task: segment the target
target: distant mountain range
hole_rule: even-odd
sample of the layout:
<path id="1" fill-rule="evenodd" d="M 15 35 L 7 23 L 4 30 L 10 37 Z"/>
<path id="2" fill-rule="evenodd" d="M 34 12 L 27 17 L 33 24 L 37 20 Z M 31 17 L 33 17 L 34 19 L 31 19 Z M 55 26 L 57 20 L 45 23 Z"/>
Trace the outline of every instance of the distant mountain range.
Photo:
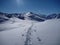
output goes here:
<path id="1" fill-rule="evenodd" d="M 15 17 L 23 20 L 29 20 L 42 22 L 43 21 L 51 19 L 60 19 L 60 14 L 52 14 L 48 15 L 38 14 L 32 12 L 22 13 L 13 13 L 11 14 L 0 12 L 0 23 L 1 23 L 10 19 L 11 18 Z"/>

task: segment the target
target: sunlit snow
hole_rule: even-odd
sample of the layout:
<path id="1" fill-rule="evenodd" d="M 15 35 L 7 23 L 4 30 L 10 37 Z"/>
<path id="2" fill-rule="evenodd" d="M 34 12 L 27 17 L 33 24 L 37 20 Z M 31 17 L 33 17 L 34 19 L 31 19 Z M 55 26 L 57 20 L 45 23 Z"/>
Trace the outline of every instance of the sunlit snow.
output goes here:
<path id="1" fill-rule="evenodd" d="M 0 45 L 60 45 L 60 19 L 53 19 L 42 22 L 37 22 L 33 21 L 35 22 L 28 20 L 21 20 L 17 18 L 11 18 L 10 20 L 5 22 L 5 23 L 0 24 Z"/>

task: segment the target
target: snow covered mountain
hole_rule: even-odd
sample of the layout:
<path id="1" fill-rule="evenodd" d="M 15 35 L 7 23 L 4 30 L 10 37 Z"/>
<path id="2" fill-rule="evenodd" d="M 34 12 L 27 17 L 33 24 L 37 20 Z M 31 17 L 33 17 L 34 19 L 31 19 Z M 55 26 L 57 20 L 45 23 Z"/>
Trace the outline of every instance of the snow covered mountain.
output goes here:
<path id="1" fill-rule="evenodd" d="M 8 17 L 4 16 L 7 14 L 0 12 L 0 23 L 8 20 Z"/>
<path id="2" fill-rule="evenodd" d="M 0 45 L 60 45 L 60 34 L 59 36 L 60 32 L 60 14 L 51 14 L 47 16 L 47 15 L 38 14 L 32 13 L 34 12 L 22 13 L 18 13 L 20 14 L 16 13 L 8 14 L 9 13 L 4 13 L 0 12 Z"/>
<path id="3" fill-rule="evenodd" d="M 47 19 L 55 19 L 55 18 L 59 19 L 60 18 L 60 14 L 51 14 L 47 16 Z"/>
<path id="4" fill-rule="evenodd" d="M 31 13 L 33 12 L 29 12 L 24 15 L 25 19 L 33 20 L 38 21 L 45 21 L 44 18 L 41 17 L 37 14 Z"/>
<path id="5" fill-rule="evenodd" d="M 49 19 L 56 19 L 54 18 L 60 19 L 60 14 L 51 14 L 47 16 L 48 15 L 37 14 L 32 12 L 22 13 L 11 13 L 13 14 L 4 13 L 0 12 L 0 23 L 8 20 L 11 18 L 15 17 L 20 19 L 24 20 L 28 19 L 27 20 L 37 21 L 41 22 Z"/>
<path id="6" fill-rule="evenodd" d="M 7 21 L 1 24 L 0 25 L 0 45 L 60 45 L 60 19 L 53 19 L 42 22 L 38 22 L 30 20 L 22 20 L 18 18 L 14 17 L 12 18 L 11 18 Z"/>

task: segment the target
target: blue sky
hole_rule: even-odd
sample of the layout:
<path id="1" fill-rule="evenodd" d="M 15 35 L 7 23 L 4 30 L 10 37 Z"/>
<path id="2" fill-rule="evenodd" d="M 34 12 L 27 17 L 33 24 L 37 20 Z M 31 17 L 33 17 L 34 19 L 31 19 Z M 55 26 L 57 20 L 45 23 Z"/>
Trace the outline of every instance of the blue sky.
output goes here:
<path id="1" fill-rule="evenodd" d="M 34 12 L 36 13 L 47 14 L 56 13 L 60 13 L 60 0 L 0 0 L 0 11 L 2 12 L 15 13 L 30 12 Z"/>

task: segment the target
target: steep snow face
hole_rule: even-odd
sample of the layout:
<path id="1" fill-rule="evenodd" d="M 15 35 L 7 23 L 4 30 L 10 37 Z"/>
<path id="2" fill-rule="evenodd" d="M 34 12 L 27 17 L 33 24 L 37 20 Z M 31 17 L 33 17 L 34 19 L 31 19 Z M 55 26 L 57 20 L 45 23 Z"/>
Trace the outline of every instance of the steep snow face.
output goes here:
<path id="1" fill-rule="evenodd" d="M 42 22 L 38 22 L 27 20 L 21 20 L 17 18 L 13 17 L 15 18 L 12 18 L 8 21 L 4 22 L 6 23 L 0 24 L 0 45 L 60 45 L 60 34 L 59 36 L 60 32 L 60 19 L 55 19 L 49 20 Z"/>
<path id="2" fill-rule="evenodd" d="M 34 13 L 30 12 L 29 12 L 25 14 L 27 15 L 25 16 L 28 16 Z"/>
<path id="3" fill-rule="evenodd" d="M 46 20 L 37 14 L 31 13 L 33 12 L 29 12 L 24 15 L 26 21 L 27 20 L 39 21 L 42 22 L 40 21 L 44 21 Z"/>
<path id="4" fill-rule="evenodd" d="M 24 16 L 26 20 L 30 19 L 29 16 L 33 16 L 33 13 L 31 12 L 27 12 Z"/>

